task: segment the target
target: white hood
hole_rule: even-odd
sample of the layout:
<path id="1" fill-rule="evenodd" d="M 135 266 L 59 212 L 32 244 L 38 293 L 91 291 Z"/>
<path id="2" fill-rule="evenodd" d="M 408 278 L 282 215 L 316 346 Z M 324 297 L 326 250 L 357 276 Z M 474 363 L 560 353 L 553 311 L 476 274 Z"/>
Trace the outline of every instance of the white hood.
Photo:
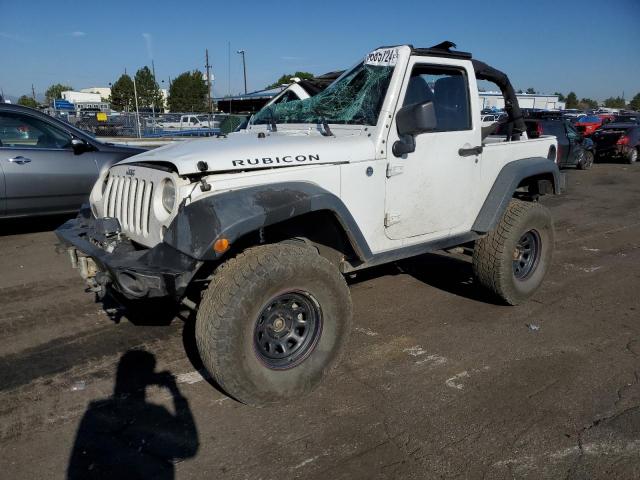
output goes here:
<path id="1" fill-rule="evenodd" d="M 230 135 L 226 138 L 210 138 L 173 143 L 129 158 L 118 163 L 123 164 L 139 162 L 168 162 L 174 165 L 181 176 L 200 172 L 197 165 L 200 160 L 207 163 L 207 172 L 215 172 L 277 167 L 288 167 L 332 163 L 344 163 L 356 160 L 366 160 L 374 158 L 374 144 L 369 137 L 360 134 L 333 136 L 322 136 L 318 134 L 293 134 L 289 132 L 277 132 L 267 133 L 263 138 L 259 138 L 257 132 L 243 132 Z"/>

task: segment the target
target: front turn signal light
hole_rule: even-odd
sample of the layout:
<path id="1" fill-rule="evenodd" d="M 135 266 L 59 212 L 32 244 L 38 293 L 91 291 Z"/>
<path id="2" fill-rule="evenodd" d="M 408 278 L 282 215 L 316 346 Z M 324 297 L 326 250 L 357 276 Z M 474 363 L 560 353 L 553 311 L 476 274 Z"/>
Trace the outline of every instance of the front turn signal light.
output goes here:
<path id="1" fill-rule="evenodd" d="M 216 253 L 220 254 L 225 252 L 229 249 L 230 245 L 230 243 L 228 239 L 224 238 L 218 238 L 214 243 L 213 248 Z"/>

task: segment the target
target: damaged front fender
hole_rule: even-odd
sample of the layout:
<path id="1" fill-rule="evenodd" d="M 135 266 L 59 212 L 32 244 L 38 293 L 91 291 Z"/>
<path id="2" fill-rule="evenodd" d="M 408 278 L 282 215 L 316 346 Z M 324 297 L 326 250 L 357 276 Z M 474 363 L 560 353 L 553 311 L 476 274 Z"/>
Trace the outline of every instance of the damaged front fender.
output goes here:
<path id="1" fill-rule="evenodd" d="M 371 256 L 371 252 L 358 226 L 348 210 L 338 197 L 316 185 L 304 182 L 284 182 L 282 183 L 251 187 L 215 194 L 181 207 L 176 217 L 164 235 L 163 241 L 177 250 L 199 260 L 215 260 L 220 256 L 212 249 L 216 240 L 224 238 L 232 244 L 246 234 L 310 212 L 325 210 L 333 212 L 345 231 L 355 251 L 361 259 L 365 260 Z"/>

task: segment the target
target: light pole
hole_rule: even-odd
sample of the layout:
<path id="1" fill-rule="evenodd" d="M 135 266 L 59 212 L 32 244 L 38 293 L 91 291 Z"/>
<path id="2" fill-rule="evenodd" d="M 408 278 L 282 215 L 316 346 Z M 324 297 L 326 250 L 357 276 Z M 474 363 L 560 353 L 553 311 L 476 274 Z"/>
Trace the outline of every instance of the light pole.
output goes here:
<path id="1" fill-rule="evenodd" d="M 247 84 L 246 69 L 245 50 L 238 50 L 237 53 L 242 55 L 243 66 L 244 82 L 244 88 L 245 96 L 247 93 Z"/>

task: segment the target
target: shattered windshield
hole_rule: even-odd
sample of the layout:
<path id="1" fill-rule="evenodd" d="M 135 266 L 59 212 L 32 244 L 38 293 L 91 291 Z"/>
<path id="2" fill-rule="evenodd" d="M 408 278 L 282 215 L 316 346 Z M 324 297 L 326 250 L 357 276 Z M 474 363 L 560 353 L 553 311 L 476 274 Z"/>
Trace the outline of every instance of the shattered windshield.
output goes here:
<path id="1" fill-rule="evenodd" d="M 302 100 L 291 101 L 268 106 L 257 113 L 252 124 L 293 123 L 322 123 L 375 125 L 395 66 L 383 66 L 361 63 L 316 96 Z"/>

